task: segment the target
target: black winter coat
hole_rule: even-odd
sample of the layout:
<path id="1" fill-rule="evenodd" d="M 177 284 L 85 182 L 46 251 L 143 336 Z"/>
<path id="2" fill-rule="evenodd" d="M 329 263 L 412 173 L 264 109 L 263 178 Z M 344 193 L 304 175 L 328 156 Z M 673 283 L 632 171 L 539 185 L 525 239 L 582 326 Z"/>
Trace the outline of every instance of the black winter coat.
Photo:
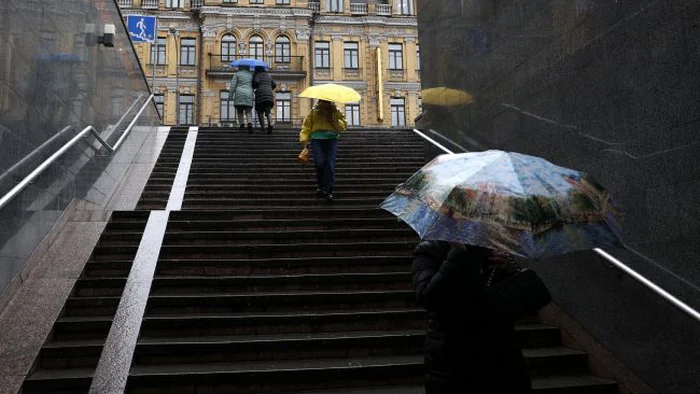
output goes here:
<path id="1" fill-rule="evenodd" d="M 256 72 L 253 81 L 253 88 L 255 91 L 255 100 L 256 104 L 267 102 L 274 103 L 274 91 L 276 88 L 276 84 L 268 72 Z"/>
<path id="2" fill-rule="evenodd" d="M 465 252 L 450 247 L 449 243 L 438 241 L 428 241 L 417 245 L 412 271 L 414 288 L 419 302 L 428 312 L 430 320 L 425 342 L 426 394 L 462 394 L 501 393 L 518 394 L 531 392 L 531 383 L 521 350 L 515 339 L 513 323 L 498 320 L 488 315 L 483 296 L 485 279 L 490 272 L 486 267 L 491 252 L 485 248 L 468 247 Z"/>

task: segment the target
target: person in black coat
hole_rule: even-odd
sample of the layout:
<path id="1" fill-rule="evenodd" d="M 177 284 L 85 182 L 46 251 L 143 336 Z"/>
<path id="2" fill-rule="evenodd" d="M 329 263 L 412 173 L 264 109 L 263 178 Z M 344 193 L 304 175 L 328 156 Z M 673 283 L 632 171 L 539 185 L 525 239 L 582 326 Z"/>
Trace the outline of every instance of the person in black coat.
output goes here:
<path id="1" fill-rule="evenodd" d="M 273 124 L 271 118 L 271 110 L 274 105 L 274 91 L 276 88 L 276 83 L 265 69 L 261 67 L 256 67 L 256 72 L 253 81 L 253 87 L 255 91 L 255 107 L 260 125 L 263 130 L 265 129 L 264 117 L 267 117 L 267 133 L 270 134 L 273 130 Z"/>
<path id="2" fill-rule="evenodd" d="M 429 324 L 425 344 L 426 394 L 531 393 L 531 382 L 523 356 L 514 334 L 514 322 L 500 320 L 492 316 L 486 302 L 483 292 L 486 281 L 495 267 L 494 284 L 508 276 L 510 267 L 505 256 L 489 249 L 439 241 L 425 241 L 416 246 L 412 270 L 414 287 L 418 301 L 429 313 Z"/>

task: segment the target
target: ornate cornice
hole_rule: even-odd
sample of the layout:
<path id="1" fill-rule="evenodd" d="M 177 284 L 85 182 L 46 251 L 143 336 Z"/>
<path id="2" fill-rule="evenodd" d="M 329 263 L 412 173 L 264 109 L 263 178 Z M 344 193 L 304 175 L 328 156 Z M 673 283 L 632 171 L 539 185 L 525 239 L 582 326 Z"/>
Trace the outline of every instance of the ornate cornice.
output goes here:
<path id="1" fill-rule="evenodd" d="M 311 18 L 312 14 L 311 10 L 302 8 L 252 7 L 231 7 L 209 6 L 203 6 L 200 11 L 204 16 L 213 15 L 225 15 L 248 16 L 269 16 L 273 15 Z"/>
<path id="2" fill-rule="evenodd" d="M 390 91 L 395 90 L 406 91 L 419 92 L 421 89 L 421 82 L 388 82 L 384 84 L 385 93 L 393 93 Z"/>
<path id="3" fill-rule="evenodd" d="M 371 25 L 390 26 L 413 27 L 418 27 L 417 18 L 397 18 L 373 16 L 356 17 L 346 16 L 326 15 L 318 18 L 316 22 L 318 24 L 335 24 L 358 25 Z"/>
<path id="4" fill-rule="evenodd" d="M 367 90 L 367 83 L 364 81 L 345 81 L 325 80 L 314 80 L 313 85 L 320 85 L 329 83 L 333 83 L 349 87 L 355 89 L 363 90 Z"/>

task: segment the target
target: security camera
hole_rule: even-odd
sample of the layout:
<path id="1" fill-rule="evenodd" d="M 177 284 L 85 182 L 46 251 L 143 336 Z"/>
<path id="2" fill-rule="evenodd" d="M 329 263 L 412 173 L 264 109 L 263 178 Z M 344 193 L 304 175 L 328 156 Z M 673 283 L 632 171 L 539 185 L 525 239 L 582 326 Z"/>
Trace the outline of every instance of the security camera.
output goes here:
<path id="1" fill-rule="evenodd" d="M 105 24 L 104 27 L 104 33 L 103 35 L 99 37 L 98 42 L 102 44 L 106 47 L 114 47 L 114 37 L 116 29 L 114 24 Z"/>

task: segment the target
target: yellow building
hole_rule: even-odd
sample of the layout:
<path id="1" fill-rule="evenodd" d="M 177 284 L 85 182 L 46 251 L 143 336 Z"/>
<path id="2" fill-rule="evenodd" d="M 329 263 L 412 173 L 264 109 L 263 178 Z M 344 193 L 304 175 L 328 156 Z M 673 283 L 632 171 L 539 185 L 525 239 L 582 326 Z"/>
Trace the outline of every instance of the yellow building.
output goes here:
<path id="1" fill-rule="evenodd" d="M 146 75 L 155 81 L 156 98 L 165 114 L 165 124 L 225 125 L 235 123 L 235 110 L 227 98 L 227 85 L 233 73 L 230 62 L 240 58 L 259 58 L 271 66 L 271 74 L 277 83 L 276 105 L 273 111 L 277 122 L 299 125 L 311 106 L 310 100 L 297 97 L 301 91 L 311 85 L 331 82 L 353 87 L 363 95 L 363 101 L 345 107 L 350 124 L 358 126 L 412 126 L 413 120 L 420 112 L 420 83 L 418 35 L 414 0 L 165 0 L 118 0 L 123 14 L 149 14 L 158 16 L 158 39 L 156 44 L 135 44 Z"/>

